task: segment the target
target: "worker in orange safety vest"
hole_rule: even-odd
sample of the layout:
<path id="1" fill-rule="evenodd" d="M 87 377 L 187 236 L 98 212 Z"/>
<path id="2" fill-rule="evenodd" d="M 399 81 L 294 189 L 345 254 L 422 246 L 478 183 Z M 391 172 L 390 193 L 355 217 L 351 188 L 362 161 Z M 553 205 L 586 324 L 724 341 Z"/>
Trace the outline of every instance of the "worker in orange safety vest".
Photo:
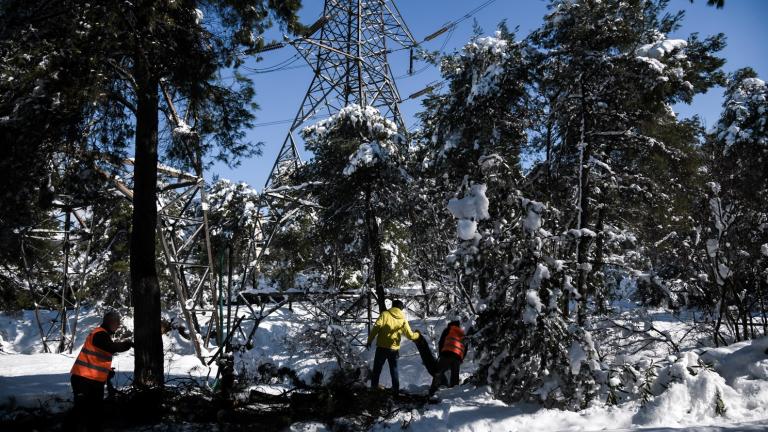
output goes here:
<path id="1" fill-rule="evenodd" d="M 111 337 L 121 325 L 121 316 L 115 311 L 110 311 L 104 315 L 102 324 L 91 331 L 79 353 L 71 370 L 71 383 L 74 395 L 74 408 L 72 414 L 74 423 L 86 422 L 86 425 L 78 424 L 76 430 L 82 430 L 84 425 L 86 430 L 93 431 L 101 430 L 101 416 L 104 394 L 104 387 L 110 376 L 113 354 L 126 351 L 133 347 L 133 342 L 129 340 L 113 342 Z"/>
<path id="2" fill-rule="evenodd" d="M 434 394 L 438 388 L 444 373 L 449 370 L 451 370 L 450 387 L 458 386 L 460 365 L 466 355 L 465 334 L 458 320 L 454 320 L 449 323 L 441 335 L 438 346 L 439 353 L 439 357 L 429 392 L 430 396 Z"/>

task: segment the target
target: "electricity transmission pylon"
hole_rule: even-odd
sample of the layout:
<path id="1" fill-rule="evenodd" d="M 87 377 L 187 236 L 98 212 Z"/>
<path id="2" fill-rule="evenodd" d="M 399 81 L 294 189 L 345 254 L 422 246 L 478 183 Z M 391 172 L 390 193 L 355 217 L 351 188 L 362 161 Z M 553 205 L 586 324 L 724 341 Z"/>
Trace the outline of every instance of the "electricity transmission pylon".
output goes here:
<path id="1" fill-rule="evenodd" d="M 21 239 L 21 257 L 24 263 L 24 271 L 30 291 L 34 299 L 34 313 L 44 353 L 53 352 L 62 353 L 67 349 L 71 355 L 74 346 L 80 308 L 80 300 L 88 277 L 95 267 L 91 249 L 94 237 L 92 216 L 92 208 L 86 203 L 74 203 L 71 196 L 61 194 L 56 196 L 51 205 L 53 209 L 48 217 L 23 232 Z M 42 253 L 43 258 L 37 264 L 27 260 L 27 252 Z M 47 268 L 45 264 L 52 262 L 62 262 L 62 268 Z M 56 283 L 44 284 L 45 276 L 55 279 Z M 55 348 L 50 347 L 56 342 Z"/>
<path id="2" fill-rule="evenodd" d="M 301 163 L 295 136 L 297 131 L 310 120 L 330 117 L 349 105 L 374 106 L 384 117 L 394 122 L 403 134 L 407 131 L 399 109 L 400 96 L 388 62 L 388 54 L 395 51 L 411 50 L 418 45 L 405 23 L 393 0 L 326 0 L 321 18 L 307 29 L 303 37 L 267 47 L 265 50 L 291 44 L 313 69 L 314 75 L 278 154 L 264 188 L 262 212 L 265 216 L 262 227 L 254 242 L 256 261 L 265 253 L 274 233 L 298 207 L 307 204 L 300 196 L 302 187 L 285 187 L 287 178 Z"/>
<path id="3" fill-rule="evenodd" d="M 201 170 L 196 174 L 189 173 L 167 166 L 159 164 L 157 168 L 158 176 L 157 211 L 158 215 L 157 235 L 162 247 L 164 266 L 176 292 L 183 318 L 186 323 L 190 341 L 199 359 L 204 360 L 203 344 L 206 349 L 213 330 L 220 339 L 221 333 L 216 305 L 218 301 L 213 272 L 213 262 L 208 219 L 208 208 L 204 181 Z M 122 170 L 124 174 L 121 178 L 111 177 L 117 191 L 130 201 L 133 199 L 132 176 L 133 159 L 123 161 Z M 206 335 L 202 338 L 200 334 L 201 326 L 198 320 L 204 317 L 209 318 Z"/>

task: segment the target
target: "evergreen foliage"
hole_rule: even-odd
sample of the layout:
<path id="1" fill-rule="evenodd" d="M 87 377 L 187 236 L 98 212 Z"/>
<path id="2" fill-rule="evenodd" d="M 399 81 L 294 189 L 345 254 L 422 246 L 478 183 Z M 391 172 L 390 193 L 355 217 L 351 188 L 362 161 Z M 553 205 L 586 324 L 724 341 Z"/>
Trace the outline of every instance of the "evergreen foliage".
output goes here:
<path id="1" fill-rule="evenodd" d="M 725 35 L 670 39 L 683 23 L 683 13 L 668 13 L 669 1 L 553 0 L 541 26 L 522 38 L 502 23 L 492 35 L 477 33 L 460 49 L 438 59 L 445 88 L 424 98 L 419 129 L 411 137 L 371 106 L 350 105 L 301 132 L 312 158 L 286 177 L 273 180 L 274 188 L 303 193 L 300 204 L 283 213 L 268 250 L 259 250 L 255 240 L 263 234 L 262 196 L 246 184 L 217 179 L 206 190 L 216 273 L 238 299 L 266 287 L 269 295 L 316 293 L 311 302 L 323 313 L 307 318 L 295 346 L 334 357 L 344 370 L 338 382 L 358 382 L 364 360 L 342 318 L 362 311 L 371 297 L 381 313 L 390 290 L 419 281 L 424 295 L 419 300 L 425 316 L 448 315 L 463 321 L 477 368 L 473 384 L 488 385 L 503 402 L 531 401 L 565 409 L 582 409 L 598 401 L 613 405 L 634 398 L 646 404 L 672 384 L 685 382 L 700 373 L 691 353 L 645 364 L 626 362 L 618 352 L 642 340 L 666 345 L 671 354 L 681 354 L 675 339 L 646 320 L 648 307 L 700 309 L 714 344 L 759 337 L 767 328 L 754 322 L 759 313 L 765 321 L 768 293 L 768 87 L 750 67 L 723 74 Z M 61 285 L 61 258 L 55 242 L 26 235 L 36 228 L 57 229 L 61 223 L 49 217 L 61 207 L 88 205 L 94 261 L 87 281 L 76 288 L 91 302 L 135 307 L 137 384 L 148 386 L 163 384 L 162 351 L 159 329 L 161 290 L 170 281 L 156 270 L 157 165 L 160 161 L 200 174 L 215 161 L 236 165 L 241 158 L 259 155 L 260 144 L 245 141 L 245 131 L 254 125 L 254 84 L 237 72 L 247 57 L 265 46 L 264 31 L 275 23 L 294 33 L 304 29 L 297 21 L 298 0 L 129 2 L 10 0 L 0 2 L 0 138 L 6 150 L 0 169 L 0 203 L 0 307 L 16 309 L 33 305 L 35 288 Z M 680 119 L 671 108 L 719 85 L 726 85 L 722 116 L 709 134 L 698 117 Z M 109 178 L 133 150 L 133 207 L 113 193 Z M 623 295 L 641 310 L 630 324 L 617 322 L 610 302 Z M 294 372 L 265 366 L 257 370 L 265 381 L 297 379 Z M 620 347 L 596 345 L 592 340 L 613 330 L 628 342 Z M 715 413 L 727 414 L 720 390 L 714 396 Z M 234 83 L 220 80 L 222 69 L 233 69 Z M 276 308 L 292 301 L 286 295 L 274 303 Z M 201 215 L 202 203 L 190 204 Z"/>

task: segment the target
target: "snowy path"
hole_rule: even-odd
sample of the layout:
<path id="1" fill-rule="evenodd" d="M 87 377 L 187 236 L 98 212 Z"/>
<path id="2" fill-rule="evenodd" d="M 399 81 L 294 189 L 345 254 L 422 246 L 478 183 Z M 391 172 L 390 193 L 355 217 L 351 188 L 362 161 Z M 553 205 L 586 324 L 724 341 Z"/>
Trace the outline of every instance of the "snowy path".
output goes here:
<path id="1" fill-rule="evenodd" d="M 704 431 L 708 432 L 745 430 L 750 431 L 768 431 L 768 419 L 734 423 L 734 419 L 723 418 L 719 419 L 705 418 L 698 422 L 689 420 L 682 423 L 670 422 L 663 426 L 649 426 L 636 424 L 638 408 L 636 404 L 626 404 L 616 407 L 596 406 L 578 412 L 544 409 L 536 405 L 520 404 L 509 406 L 493 399 L 488 391 L 466 387 L 441 391 L 440 395 L 443 399 L 440 404 L 428 405 L 425 410 L 401 413 L 395 418 L 376 427 L 374 431 L 381 431 L 397 429 L 404 424 L 409 424 L 408 431 L 421 432 L 470 432 L 493 431 L 516 432 L 549 431 L 626 431 L 635 430 L 665 432 L 670 431 Z M 657 420 L 662 422 L 663 418 Z"/>
<path id="2" fill-rule="evenodd" d="M 51 410 L 65 409 L 70 405 L 72 397 L 69 372 L 77 353 L 70 354 L 39 353 L 35 354 L 12 354 L 0 355 L 0 412 L 8 405 L 32 407 L 44 402 Z M 166 380 L 171 381 L 177 378 L 205 378 L 208 369 L 201 367 L 199 361 L 193 356 L 181 356 L 173 355 L 170 362 L 166 360 Z M 114 381 L 116 386 L 127 385 L 132 378 L 134 366 L 133 350 L 114 356 L 113 364 L 116 374 Z"/>

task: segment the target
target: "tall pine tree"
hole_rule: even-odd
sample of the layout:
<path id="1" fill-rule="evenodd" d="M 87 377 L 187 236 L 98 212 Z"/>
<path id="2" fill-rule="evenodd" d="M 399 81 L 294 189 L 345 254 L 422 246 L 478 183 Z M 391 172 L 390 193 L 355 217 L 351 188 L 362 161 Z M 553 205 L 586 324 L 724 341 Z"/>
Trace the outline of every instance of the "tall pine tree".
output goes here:
<path id="1" fill-rule="evenodd" d="M 40 1 L 9 1 L 3 3 L 4 33 L 16 35 L 13 41 L 5 37 L 2 54 L 15 68 L 3 71 L 4 82 L 24 82 L 24 86 L 4 86 L 2 119 L 17 130 L 33 130 L 41 118 L 53 119 L 35 133 L 5 134 L 19 159 L 25 157 L 24 148 L 36 155 L 30 166 L 43 178 L 52 150 L 60 143 L 80 143 L 82 151 L 91 152 L 111 148 L 124 150 L 132 146 L 134 151 L 133 215 L 130 238 L 131 285 L 135 320 L 136 383 L 143 386 L 154 386 L 163 384 L 163 361 L 160 331 L 160 291 L 157 277 L 155 247 L 157 213 L 156 204 L 156 186 L 162 124 L 160 115 L 165 113 L 169 129 L 187 132 L 187 122 L 194 124 L 192 134 L 200 139 L 180 140 L 186 149 L 180 152 L 174 142 L 166 143 L 172 157 L 183 154 L 185 164 L 200 170 L 203 158 L 216 148 L 223 150 L 216 157 L 232 161 L 251 150 L 243 140 L 242 128 L 249 125 L 253 117 L 247 106 L 253 94 L 250 82 L 241 79 L 233 88 L 219 81 L 216 73 L 223 68 L 240 66 L 243 50 L 258 48 L 265 43 L 261 35 L 275 19 L 295 29 L 299 1 L 192 1 L 169 2 L 146 0 L 129 3 L 116 1 L 92 2 L 69 0 L 53 5 Z M 171 103 L 176 94 L 187 100 L 189 117 L 179 117 Z"/>
<path id="2" fill-rule="evenodd" d="M 682 149 L 662 141 L 659 129 L 674 127 L 677 121 L 669 106 L 677 102 L 690 102 L 694 94 L 703 92 L 720 81 L 722 60 L 713 55 L 724 46 L 722 34 L 702 41 L 694 34 L 686 40 L 669 39 L 666 35 L 678 28 L 682 14 L 665 15 L 666 1 L 633 2 L 584 0 L 577 2 L 554 2 L 543 26 L 531 35 L 531 41 L 538 47 L 540 54 L 538 84 L 550 105 L 547 110 L 553 130 L 554 137 L 547 166 L 551 178 L 547 197 L 569 216 L 560 229 L 568 234 L 575 263 L 572 269 L 579 296 L 578 318 L 581 324 L 586 320 L 587 300 L 596 296 L 601 301 L 605 268 L 612 259 L 608 248 L 616 233 L 633 230 L 650 214 L 646 208 L 668 208 L 670 199 L 661 186 L 670 179 L 654 168 L 660 162 L 672 166 L 688 157 Z M 651 239 L 660 234 L 650 232 Z M 620 199 L 623 205 L 612 205 Z"/>
<path id="3" fill-rule="evenodd" d="M 351 105 L 341 109 L 339 113 L 302 131 L 308 148 L 315 156 L 297 172 L 297 182 L 307 185 L 306 190 L 322 209 L 317 216 L 316 233 L 318 237 L 317 252 L 325 263 L 339 263 L 328 285 L 345 288 L 347 277 L 339 278 L 342 274 L 357 274 L 367 267 L 368 278 L 373 282 L 379 312 L 385 311 L 385 287 L 394 285 L 401 278 L 395 268 L 399 259 L 400 241 L 406 197 L 404 191 L 408 177 L 403 169 L 404 137 L 398 132 L 395 124 L 381 115 L 374 107 Z M 354 284 L 366 283 L 362 279 Z"/>
<path id="4" fill-rule="evenodd" d="M 412 189 L 414 210 L 413 242 L 416 266 L 420 269 L 433 267 L 435 261 L 449 264 L 432 274 L 439 274 L 448 271 L 454 274 L 455 298 L 460 299 L 466 313 L 470 313 L 488 295 L 495 280 L 502 276 L 498 271 L 507 259 L 498 250 L 491 234 L 500 229 L 508 229 L 508 222 L 514 203 L 510 199 L 522 178 L 520 162 L 521 149 L 526 145 L 526 129 L 531 123 L 529 60 L 525 53 L 527 47 L 502 25 L 493 36 L 476 36 L 458 52 L 442 59 L 441 71 L 448 84 L 447 92 L 429 97 L 424 103 L 425 111 L 419 115 L 423 126 L 413 155 L 416 186 Z M 459 209 L 461 201 L 474 199 L 489 200 L 490 208 L 480 214 L 465 214 Z M 417 252 L 429 248 L 434 252 L 423 254 Z M 425 219 L 432 226 L 424 226 Z"/>
<path id="5" fill-rule="evenodd" d="M 768 301 L 768 274 L 765 269 L 768 258 L 768 215 L 765 204 L 768 197 L 768 96 L 768 88 L 752 69 L 746 68 L 733 72 L 726 89 L 723 111 L 713 134 L 709 136 L 705 148 L 707 174 L 711 180 L 702 201 L 699 250 L 702 264 L 701 271 L 707 275 L 705 286 L 710 306 L 719 306 L 714 334 L 715 343 L 723 341 L 718 328 L 725 319 L 733 328 L 736 340 L 747 339 L 755 336 L 755 327 L 752 322 L 753 311 L 760 310 L 765 317 Z M 731 314 L 732 307 L 736 309 L 737 317 Z"/>

